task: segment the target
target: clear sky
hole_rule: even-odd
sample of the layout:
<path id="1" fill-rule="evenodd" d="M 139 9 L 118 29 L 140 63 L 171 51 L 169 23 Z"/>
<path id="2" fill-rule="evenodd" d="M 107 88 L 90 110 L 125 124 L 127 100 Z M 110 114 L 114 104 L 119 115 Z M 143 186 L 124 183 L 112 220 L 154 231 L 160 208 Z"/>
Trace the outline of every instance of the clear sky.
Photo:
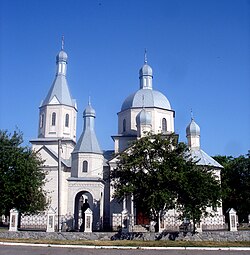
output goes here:
<path id="1" fill-rule="evenodd" d="M 117 134 L 117 115 L 125 98 L 139 88 L 138 72 L 143 63 L 144 48 L 148 50 L 148 62 L 154 70 L 153 87 L 166 95 L 176 113 L 175 122 L 175 130 L 180 136 L 180 141 L 186 141 L 185 130 L 190 121 L 190 109 L 192 108 L 195 120 L 201 129 L 201 148 L 210 155 L 231 155 L 236 156 L 247 153 L 250 148 L 250 0 L 244 0 L 76 0 L 72 1 L 64 0 L 0 0 L 0 129 L 6 129 L 11 132 L 17 127 L 24 133 L 25 145 L 29 140 L 37 137 L 39 105 L 46 95 L 55 76 L 55 58 L 61 47 L 61 35 L 65 36 L 65 50 L 69 56 L 67 78 L 72 96 L 78 101 L 78 127 L 77 136 L 79 138 L 83 125 L 82 113 L 91 95 L 91 102 L 96 111 L 96 132 L 102 149 L 114 149 L 111 135 Z"/>

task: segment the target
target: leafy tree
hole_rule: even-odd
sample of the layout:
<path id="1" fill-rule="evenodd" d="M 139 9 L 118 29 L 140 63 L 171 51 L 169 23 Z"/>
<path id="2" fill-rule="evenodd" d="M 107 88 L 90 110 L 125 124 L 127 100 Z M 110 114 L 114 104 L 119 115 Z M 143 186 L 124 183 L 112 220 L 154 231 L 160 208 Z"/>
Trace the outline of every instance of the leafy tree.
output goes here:
<path id="1" fill-rule="evenodd" d="M 223 212 L 225 213 L 230 208 L 234 208 L 237 212 L 239 218 L 239 222 L 248 222 L 248 216 L 250 213 L 250 152 L 249 150 L 247 156 L 240 156 L 236 158 L 229 156 L 215 156 L 214 159 L 224 166 L 224 168 L 221 173 L 223 198 Z"/>
<path id="2" fill-rule="evenodd" d="M 174 150 L 172 150 L 172 145 L 174 137 L 169 137 L 163 140 L 160 135 L 154 135 L 150 136 L 145 136 L 133 144 L 130 148 L 119 155 L 119 161 L 115 170 L 110 174 L 115 188 L 115 198 L 122 199 L 126 195 L 134 194 L 135 205 L 143 211 L 145 215 L 157 221 L 160 212 L 174 207 L 174 201 L 177 195 L 173 190 L 174 182 L 174 178 L 170 176 L 174 174 L 172 166 L 175 160 L 178 162 L 176 158 L 170 156 L 171 153 L 174 154 Z M 171 159 L 167 163 L 165 162 L 167 158 Z"/>
<path id="3" fill-rule="evenodd" d="M 41 166 L 43 162 L 34 151 L 27 147 L 22 147 L 21 145 L 23 141 L 22 135 L 19 131 L 15 131 L 13 135 L 9 134 L 5 131 L 0 130 L 0 214 L 8 215 L 11 208 L 17 208 L 22 213 L 35 213 L 44 210 L 47 205 L 45 192 L 43 190 L 43 186 L 45 182 L 45 177 L 46 173 L 41 170 Z"/>
<path id="4" fill-rule="evenodd" d="M 183 217 L 191 217 L 195 222 L 199 221 L 201 216 L 205 211 L 205 206 L 211 203 L 215 204 L 220 200 L 219 192 L 213 195 L 214 185 L 218 191 L 220 187 L 218 181 L 216 181 L 211 172 L 196 166 L 196 162 L 194 162 L 189 153 L 187 146 L 182 143 L 178 143 L 175 135 L 164 136 L 160 134 L 156 135 L 149 134 L 138 140 L 129 148 L 118 155 L 118 159 L 117 168 L 111 172 L 111 177 L 115 191 L 114 196 L 120 200 L 126 195 L 133 194 L 136 206 L 143 210 L 144 213 L 157 222 L 161 212 L 174 208 L 177 203 Z M 198 185 L 200 183 L 203 185 Z"/>
<path id="5" fill-rule="evenodd" d="M 193 165 L 187 164 L 184 175 L 180 179 L 180 184 L 178 188 L 178 195 L 177 204 L 183 216 L 181 217 L 191 219 L 193 223 L 193 234 L 195 231 L 195 227 L 196 223 L 199 223 L 202 216 L 207 216 L 208 214 L 207 210 L 206 210 L 208 206 L 217 207 L 221 202 L 221 188 L 219 179 L 216 178 L 214 172 L 206 166 Z"/>

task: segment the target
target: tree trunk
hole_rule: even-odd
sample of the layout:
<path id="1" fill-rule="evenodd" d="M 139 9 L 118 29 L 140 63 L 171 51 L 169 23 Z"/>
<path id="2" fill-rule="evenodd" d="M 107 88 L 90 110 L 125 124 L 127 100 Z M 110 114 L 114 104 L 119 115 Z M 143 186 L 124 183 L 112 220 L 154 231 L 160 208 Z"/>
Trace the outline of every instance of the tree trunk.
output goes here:
<path id="1" fill-rule="evenodd" d="M 155 231 L 156 233 L 159 232 L 159 215 L 157 215 L 156 218 Z"/>
<path id="2" fill-rule="evenodd" d="M 21 226 L 21 217 L 22 215 L 19 211 L 18 216 L 18 223 L 17 227 L 20 228 Z"/>
<path id="3" fill-rule="evenodd" d="M 196 220 L 194 216 L 193 218 L 193 227 L 192 234 L 194 235 L 195 234 L 196 226 Z"/>

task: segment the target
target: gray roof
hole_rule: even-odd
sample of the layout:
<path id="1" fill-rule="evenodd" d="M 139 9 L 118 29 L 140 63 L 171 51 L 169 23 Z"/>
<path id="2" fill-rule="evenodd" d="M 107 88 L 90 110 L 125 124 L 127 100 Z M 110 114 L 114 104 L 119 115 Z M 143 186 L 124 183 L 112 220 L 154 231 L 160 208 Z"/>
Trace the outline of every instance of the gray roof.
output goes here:
<path id="1" fill-rule="evenodd" d="M 96 136 L 94 130 L 89 129 L 85 129 L 87 130 L 84 130 L 75 147 L 73 153 L 81 152 L 88 153 L 93 153 L 102 154 L 102 152 L 101 150 Z"/>
<path id="2" fill-rule="evenodd" d="M 77 108 L 75 99 L 72 99 L 67 82 L 66 75 L 67 55 L 66 51 L 61 50 L 58 54 L 56 58 L 56 62 L 58 69 L 61 65 L 65 65 L 65 68 L 63 72 L 59 71 L 59 69 L 57 71 L 56 76 L 50 89 L 45 99 L 41 104 L 41 106 L 44 106 L 50 104 L 52 99 L 56 99 L 55 104 L 59 103 L 60 104 L 71 106 L 75 108 Z"/>
<path id="3" fill-rule="evenodd" d="M 113 158 L 115 154 L 114 150 L 106 150 L 108 151 L 103 151 L 104 161 L 104 166 L 108 166 L 108 161 L 112 159 Z"/>
<path id="4" fill-rule="evenodd" d="M 89 103 L 85 110 L 83 115 L 84 119 L 84 128 L 82 134 L 75 147 L 73 153 L 83 152 L 86 153 L 95 153 L 102 154 L 95 132 L 94 127 L 95 110 L 92 107 L 90 103 Z"/>
<path id="5" fill-rule="evenodd" d="M 42 149 L 44 149 L 52 154 L 57 161 L 58 159 L 58 153 L 48 147 L 44 145 L 44 146 L 39 149 L 39 151 Z M 66 160 L 62 158 L 61 157 L 61 162 L 67 167 L 69 168 L 71 165 L 71 158 L 67 160 Z"/>
<path id="6" fill-rule="evenodd" d="M 72 99 L 67 82 L 66 78 L 64 75 L 60 75 L 60 74 L 56 76 L 54 81 L 45 99 L 42 103 L 41 106 L 48 105 L 53 98 L 56 97 L 60 104 L 62 104 L 74 107 L 76 108 L 76 103 L 74 99 Z"/>
<path id="7" fill-rule="evenodd" d="M 151 89 L 139 89 L 139 90 L 132 94 L 126 98 L 122 105 L 121 110 L 122 111 L 132 108 L 151 107 L 155 107 L 164 109 L 171 110 L 171 107 L 168 99 L 161 92 Z"/>
<path id="8" fill-rule="evenodd" d="M 200 160 L 197 163 L 197 165 L 210 166 L 221 168 L 223 168 L 223 166 L 221 165 L 215 160 L 202 150 L 200 149 L 199 149 L 194 148 L 190 149 L 191 156 L 192 156 L 194 160 Z"/>

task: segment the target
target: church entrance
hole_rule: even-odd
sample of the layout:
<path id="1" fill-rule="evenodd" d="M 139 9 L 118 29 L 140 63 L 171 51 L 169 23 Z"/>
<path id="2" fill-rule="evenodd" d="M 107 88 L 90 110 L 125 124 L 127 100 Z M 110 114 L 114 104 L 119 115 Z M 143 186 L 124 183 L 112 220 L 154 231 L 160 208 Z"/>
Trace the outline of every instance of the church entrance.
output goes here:
<path id="1" fill-rule="evenodd" d="M 136 224 L 139 225 L 148 225 L 150 224 L 150 220 L 148 216 L 146 216 L 142 209 L 138 208 L 136 210 Z"/>
<path id="2" fill-rule="evenodd" d="M 89 207 L 93 212 L 93 199 L 92 194 L 86 191 L 82 191 L 78 193 L 77 194 L 75 198 L 74 218 L 75 222 L 75 230 L 80 230 L 78 231 L 84 232 L 84 213 Z"/>

